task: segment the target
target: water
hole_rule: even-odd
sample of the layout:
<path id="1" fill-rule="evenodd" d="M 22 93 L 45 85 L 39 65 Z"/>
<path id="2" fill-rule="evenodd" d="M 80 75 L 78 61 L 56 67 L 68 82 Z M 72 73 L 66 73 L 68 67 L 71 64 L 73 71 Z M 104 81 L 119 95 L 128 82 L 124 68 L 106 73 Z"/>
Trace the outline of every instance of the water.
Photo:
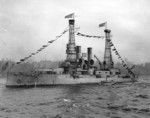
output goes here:
<path id="1" fill-rule="evenodd" d="M 0 118 L 150 118 L 150 77 L 140 77 L 139 82 L 135 83 L 128 83 L 112 85 L 99 86 L 99 85 L 65 86 L 54 87 L 34 88 L 6 88 L 4 85 L 5 81 L 0 79 Z"/>

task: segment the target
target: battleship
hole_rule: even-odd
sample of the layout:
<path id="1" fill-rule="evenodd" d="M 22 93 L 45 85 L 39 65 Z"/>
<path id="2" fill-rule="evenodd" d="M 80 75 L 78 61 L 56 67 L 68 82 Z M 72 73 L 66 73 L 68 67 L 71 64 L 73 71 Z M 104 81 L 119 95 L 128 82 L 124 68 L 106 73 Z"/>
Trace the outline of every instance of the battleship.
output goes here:
<path id="1" fill-rule="evenodd" d="M 94 59 L 91 57 L 93 57 L 93 51 L 92 47 L 87 47 L 87 54 L 86 58 L 83 58 L 81 50 L 82 46 L 76 45 L 75 40 L 75 20 L 76 19 L 72 18 L 68 20 L 69 22 L 69 41 L 67 45 L 66 46 L 66 59 L 62 62 L 61 62 L 57 68 L 47 69 L 37 69 L 39 68 L 34 69 L 28 74 L 29 73 L 19 72 L 15 72 L 9 71 L 7 75 L 6 87 L 25 87 L 46 86 L 67 85 L 93 84 L 97 84 L 108 83 L 114 83 L 112 84 L 123 82 L 131 82 L 136 81 L 134 74 L 132 72 L 127 75 L 123 75 L 120 71 L 120 69 L 114 67 L 114 63 L 112 57 L 111 47 L 110 43 L 111 37 L 111 30 L 106 28 L 104 29 L 105 35 L 105 40 L 104 59 L 101 63 L 96 55 L 94 55 L 95 59 L 96 58 L 99 65 L 99 68 L 96 67 L 94 63 L 95 63 Z"/>

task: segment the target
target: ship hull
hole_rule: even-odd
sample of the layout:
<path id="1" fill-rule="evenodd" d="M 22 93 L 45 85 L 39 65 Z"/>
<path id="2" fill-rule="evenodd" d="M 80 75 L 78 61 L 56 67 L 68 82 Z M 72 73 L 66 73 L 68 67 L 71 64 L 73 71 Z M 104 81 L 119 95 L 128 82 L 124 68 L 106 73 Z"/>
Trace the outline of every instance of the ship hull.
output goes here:
<path id="1" fill-rule="evenodd" d="M 7 74 L 6 88 L 7 87 L 34 87 L 35 85 L 35 83 L 36 79 L 35 81 L 36 77 L 35 79 L 34 77 L 21 74 Z"/>
<path id="2" fill-rule="evenodd" d="M 129 82 L 133 81 L 129 78 L 123 78 L 119 77 L 121 78 L 115 76 L 106 78 L 106 77 L 97 78 L 94 76 L 89 76 L 91 75 L 79 77 L 73 77 L 70 75 L 60 75 L 52 74 L 50 75 L 41 75 L 37 77 L 32 77 L 28 76 L 30 77 L 23 76 L 9 75 L 7 78 L 6 87 L 27 87 L 44 86 L 49 86 L 66 85 L 76 85 L 85 84 L 83 85 L 88 84 L 86 85 L 91 84 L 97 84 L 110 83 L 114 84 L 115 83 L 120 83 Z"/>

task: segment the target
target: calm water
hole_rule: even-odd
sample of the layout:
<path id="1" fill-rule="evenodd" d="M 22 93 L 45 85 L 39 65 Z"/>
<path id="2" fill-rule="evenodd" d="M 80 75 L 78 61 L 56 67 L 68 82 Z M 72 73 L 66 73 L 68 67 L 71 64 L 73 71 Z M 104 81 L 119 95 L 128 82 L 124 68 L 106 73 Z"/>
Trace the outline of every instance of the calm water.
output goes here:
<path id="1" fill-rule="evenodd" d="M 0 118 L 150 118 L 150 77 L 140 77 L 139 82 L 135 83 L 126 83 L 122 84 L 99 86 L 100 85 L 67 86 L 55 87 L 35 88 L 6 88 L 4 85 L 4 80 L 0 80 Z"/>

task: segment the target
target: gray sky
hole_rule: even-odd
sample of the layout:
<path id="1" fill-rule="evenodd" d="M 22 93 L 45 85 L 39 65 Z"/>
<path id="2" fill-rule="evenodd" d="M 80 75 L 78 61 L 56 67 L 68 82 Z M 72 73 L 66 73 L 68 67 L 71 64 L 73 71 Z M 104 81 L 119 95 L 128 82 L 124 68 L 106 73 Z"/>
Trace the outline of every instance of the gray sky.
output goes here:
<path id="1" fill-rule="evenodd" d="M 108 26 L 111 30 L 113 35 L 112 40 L 116 47 L 122 58 L 126 58 L 130 61 L 136 63 L 140 63 L 149 62 L 150 58 L 150 52 L 149 54 L 150 46 L 150 32 L 150 0 L 0 0 L 0 51 L 1 49 L 0 57 L 1 59 L 6 58 L 12 59 L 18 61 L 22 58 L 26 57 L 40 48 L 43 44 L 47 44 L 47 41 L 52 40 L 62 32 L 68 25 L 68 19 L 64 19 L 64 16 L 73 12 L 75 13 L 76 25 L 81 27 L 79 32 L 86 34 L 93 35 L 104 35 L 104 28 L 98 28 L 99 24 L 107 21 Z M 38 54 L 31 58 L 34 60 L 41 60 L 45 59 L 50 60 L 61 60 L 66 58 L 66 43 L 68 43 L 68 32 L 64 36 L 52 44 L 47 48 Z M 92 39 L 81 37 L 76 36 L 76 44 L 83 46 L 82 51 L 86 52 L 86 47 L 93 47 L 93 53 L 96 54 L 102 61 L 104 49 L 104 39 Z M 116 59 L 115 55 L 112 56 Z"/>

